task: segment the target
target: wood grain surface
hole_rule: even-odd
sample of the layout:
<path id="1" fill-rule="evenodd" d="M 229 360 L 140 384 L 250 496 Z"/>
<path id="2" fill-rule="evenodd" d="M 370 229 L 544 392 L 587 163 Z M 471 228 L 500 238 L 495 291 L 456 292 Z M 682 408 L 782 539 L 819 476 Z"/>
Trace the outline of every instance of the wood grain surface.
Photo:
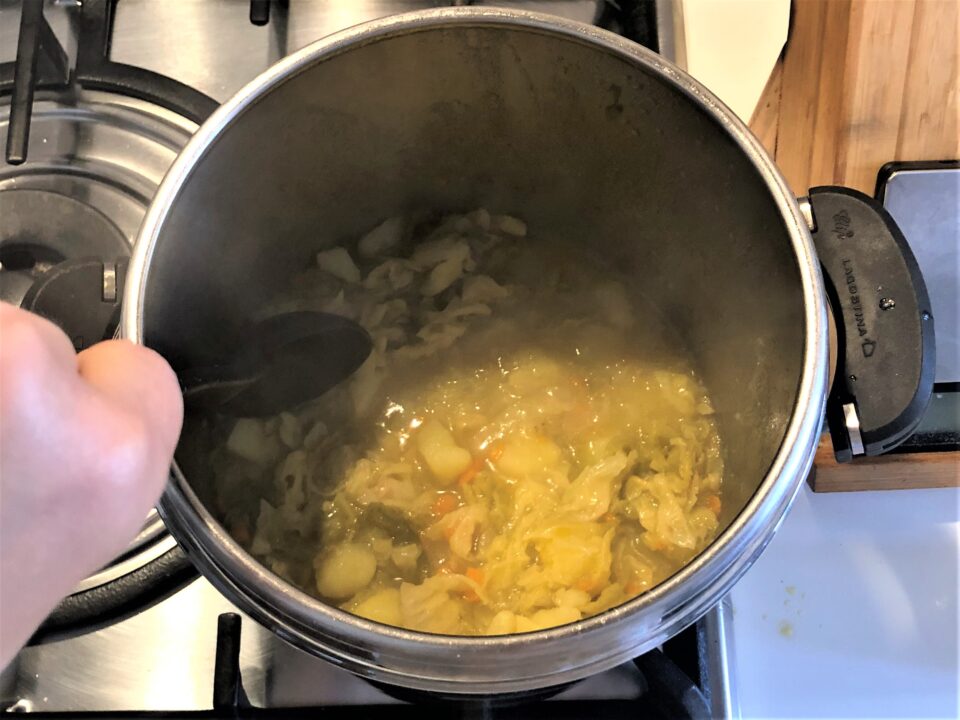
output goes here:
<path id="1" fill-rule="evenodd" d="M 895 454 L 860 460 L 841 465 L 835 462 L 831 443 L 825 437 L 818 448 L 815 459 L 815 467 L 807 481 L 814 492 L 839 492 L 863 490 L 885 490 L 955 487 L 960 486 L 960 452 L 931 452 Z"/>
<path id="2" fill-rule="evenodd" d="M 795 0 L 790 34 L 783 54 L 750 123 L 778 164 L 795 193 L 804 196 L 812 185 L 841 184 L 873 194 L 879 167 L 892 160 L 943 160 L 960 158 L 960 136 L 958 94 L 960 58 L 960 0 Z"/>
<path id="3" fill-rule="evenodd" d="M 798 197 L 817 185 L 839 183 L 873 195 L 879 168 L 893 160 L 943 160 L 960 158 L 960 137 L 958 96 L 960 81 L 960 0 L 794 0 L 788 41 L 750 122 L 751 128 L 774 158 Z M 810 485 L 816 492 L 960 486 L 960 453 L 927 453 L 895 454 L 837 465 L 828 439 L 818 449 Z"/>

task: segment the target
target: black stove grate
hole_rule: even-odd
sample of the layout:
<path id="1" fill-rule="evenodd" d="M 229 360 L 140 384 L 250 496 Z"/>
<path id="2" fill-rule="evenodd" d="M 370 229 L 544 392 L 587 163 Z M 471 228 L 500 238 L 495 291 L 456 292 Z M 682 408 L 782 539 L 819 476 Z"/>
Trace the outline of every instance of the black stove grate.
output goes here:
<path id="1" fill-rule="evenodd" d="M 6 148 L 6 163 L 16 165 L 25 162 L 28 152 L 30 122 L 33 98 L 36 90 L 64 90 L 72 87 L 113 92 L 158 104 L 200 125 L 219 105 L 214 99 L 176 80 L 142 68 L 115 62 L 110 59 L 111 40 L 117 0 L 85 0 L 80 7 L 76 28 L 77 38 L 76 67 L 70 70 L 67 55 L 43 15 L 43 0 L 24 0 L 15 62 L 0 64 L 0 95 L 11 94 L 10 122 Z"/>

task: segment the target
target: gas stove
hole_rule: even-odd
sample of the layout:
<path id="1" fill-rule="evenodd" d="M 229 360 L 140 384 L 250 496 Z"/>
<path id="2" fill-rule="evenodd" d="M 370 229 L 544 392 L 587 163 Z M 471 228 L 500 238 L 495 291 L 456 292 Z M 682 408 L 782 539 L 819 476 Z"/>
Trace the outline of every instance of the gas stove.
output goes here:
<path id="1" fill-rule="evenodd" d="M 338 29 L 389 14 L 461 2 L 325 0 L 301 1 L 180 0 L 166 4 L 152 0 L 0 0 L 0 144 L 7 152 L 0 166 L 0 298 L 49 316 L 66 330 L 78 350 L 113 334 L 122 290 L 123 268 L 144 213 L 164 173 L 199 124 L 226 98 L 281 57 Z M 0 709 L 36 713 L 43 717 L 233 717 L 313 717 L 321 707 L 327 716 L 374 717 L 558 717 L 686 717 L 729 716 L 734 706 L 729 675 L 729 608 L 723 604 L 655 652 L 568 687 L 530 695 L 455 701 L 373 684 L 293 648 L 230 605 L 192 566 L 153 512 L 124 555 L 88 578 L 62 603 L 0 678 Z M 558 0 L 495 3 L 560 15 L 606 27 L 673 58 L 674 14 L 670 0 Z"/>

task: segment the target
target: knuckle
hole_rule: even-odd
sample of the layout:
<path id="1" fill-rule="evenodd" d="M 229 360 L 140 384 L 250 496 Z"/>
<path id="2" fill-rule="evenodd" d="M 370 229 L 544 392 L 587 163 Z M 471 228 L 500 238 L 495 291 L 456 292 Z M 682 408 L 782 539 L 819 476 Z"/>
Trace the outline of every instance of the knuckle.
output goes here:
<path id="1" fill-rule="evenodd" d="M 133 345 L 140 361 L 146 369 L 148 367 L 149 378 L 158 384 L 176 389 L 176 394 L 179 395 L 179 384 L 175 374 L 172 369 L 163 357 L 153 350 L 144 346 L 138 345 Z"/>

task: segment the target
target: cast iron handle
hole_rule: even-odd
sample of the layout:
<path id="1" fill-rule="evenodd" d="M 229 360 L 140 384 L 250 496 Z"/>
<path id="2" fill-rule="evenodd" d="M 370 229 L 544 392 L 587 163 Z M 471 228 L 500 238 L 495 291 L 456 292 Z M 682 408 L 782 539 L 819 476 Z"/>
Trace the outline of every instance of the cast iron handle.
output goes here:
<path id="1" fill-rule="evenodd" d="M 837 327 L 837 366 L 827 404 L 826 415 L 837 460 L 845 463 L 860 454 L 874 456 L 892 449 L 908 438 L 922 418 L 932 394 L 935 364 L 934 326 L 928 294 L 918 264 L 904 236 L 889 213 L 873 198 L 849 188 L 826 186 L 810 190 L 811 227 Z"/>
<path id="2" fill-rule="evenodd" d="M 158 558 L 108 583 L 69 595 L 62 600 L 29 640 L 28 645 L 34 645 L 63 640 L 100 629 L 121 621 L 151 607 L 178 591 L 197 577 L 197 571 L 180 546 L 175 546 Z"/>
<path id="3" fill-rule="evenodd" d="M 22 5 L 11 100 L 10 117 L 5 155 L 7 164 L 18 165 L 26 161 L 28 148 L 34 91 L 42 82 L 57 87 L 65 86 L 69 83 L 70 70 L 67 56 L 43 14 L 43 0 L 25 0 Z"/>

